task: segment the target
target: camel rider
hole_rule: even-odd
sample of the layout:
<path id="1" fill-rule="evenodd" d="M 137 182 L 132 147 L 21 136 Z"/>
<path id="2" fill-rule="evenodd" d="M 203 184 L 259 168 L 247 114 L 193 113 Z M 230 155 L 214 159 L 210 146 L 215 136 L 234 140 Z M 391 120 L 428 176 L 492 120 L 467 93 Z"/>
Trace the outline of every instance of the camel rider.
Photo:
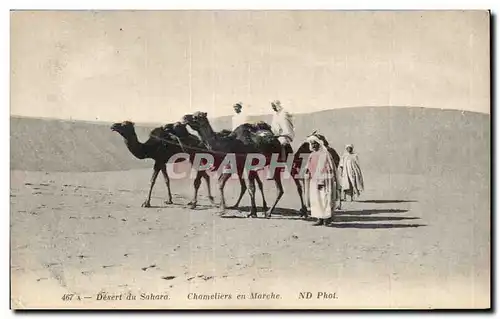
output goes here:
<path id="1" fill-rule="evenodd" d="M 241 102 L 240 102 L 233 105 L 234 110 L 236 114 L 232 116 L 232 129 L 233 131 L 239 126 L 243 124 L 249 123 L 248 119 L 249 120 L 246 114 L 242 111 L 243 107 Z"/>
<path id="2" fill-rule="evenodd" d="M 284 109 L 279 100 L 274 100 L 276 101 L 271 102 L 271 106 L 275 113 L 274 113 L 271 126 L 273 132 L 278 139 L 281 144 L 281 158 L 286 161 L 286 150 L 287 148 L 291 149 L 291 144 L 293 140 L 295 135 L 294 128 L 291 115 L 286 111 Z"/>

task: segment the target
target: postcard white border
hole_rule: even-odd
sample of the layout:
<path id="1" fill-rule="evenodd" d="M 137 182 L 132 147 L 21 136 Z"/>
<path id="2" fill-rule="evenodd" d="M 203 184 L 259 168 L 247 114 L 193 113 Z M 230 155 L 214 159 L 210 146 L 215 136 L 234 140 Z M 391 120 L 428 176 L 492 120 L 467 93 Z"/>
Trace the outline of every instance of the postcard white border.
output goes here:
<path id="1" fill-rule="evenodd" d="M 47 10 L 56 9 L 84 10 L 95 9 L 141 9 L 145 10 L 174 9 L 270 9 L 365 10 L 413 10 L 417 9 L 436 10 L 452 9 L 457 10 L 482 10 L 491 9 L 494 15 L 500 12 L 499 0 L 455 0 L 451 1 L 437 0 L 402 1 L 391 0 L 368 1 L 344 0 L 332 1 L 310 0 L 306 1 L 292 0 L 244 0 L 240 1 L 220 0 L 205 1 L 201 0 L 178 0 L 174 1 L 134 0 L 92 0 L 73 2 L 58 0 L 47 1 L 25 0 L 19 1 L 5 0 L 0 3 L 0 32 L 3 43 L 0 52 L 1 59 L 0 66 L 2 83 L 0 93 L 4 115 L 0 128 L 3 132 L 1 141 L 3 150 L 1 159 L 3 168 L 2 172 L 1 199 L 3 214 L 0 214 L 0 224 L 3 228 L 1 235 L 1 254 L 3 274 L 1 278 L 1 286 L 0 299 L 3 305 L 0 311 L 2 318 L 10 318 L 14 316 L 13 312 L 8 310 L 10 301 L 10 284 L 9 279 L 10 267 L 9 252 L 10 248 L 9 235 L 10 222 L 9 217 L 10 205 L 7 194 L 10 188 L 10 155 L 9 151 L 10 145 L 10 135 L 9 78 L 10 74 L 9 53 L 9 10 L 14 9 L 43 9 Z M 284 316 L 288 313 L 272 313 L 264 314 L 258 313 L 259 318 Z M 117 313 L 111 314 L 101 313 L 92 315 L 98 318 L 103 318 L 107 315 L 120 316 L 124 313 Z M 147 314 L 131 313 L 134 318 L 146 318 Z M 333 314 L 338 318 L 351 316 L 349 314 Z M 310 317 L 311 313 L 302 313 L 294 316 Z M 60 317 L 72 317 L 78 314 L 66 313 Z M 498 81 L 495 80 L 493 89 L 498 92 Z M 52 317 L 53 313 L 45 313 L 40 316 Z M 187 313 L 176 313 L 175 316 L 183 316 Z M 497 190 L 494 188 L 494 195 L 497 199 Z M 369 316 L 378 315 L 386 315 L 385 313 L 373 314 Z M 495 142 L 496 150 L 498 141 L 496 137 Z M 190 316 L 203 316 L 198 313 Z M 392 315 L 405 315 L 406 312 Z M 239 314 L 226 314 L 230 316 L 236 316 Z M 325 313 L 321 316 L 332 315 L 329 313 Z M 494 58 L 498 58 L 497 50 Z M 434 317 L 438 314 L 429 314 Z M 498 293 L 496 301 L 498 306 Z M 468 314 L 474 316 L 480 314 Z M 498 245 L 496 249 L 498 254 Z"/>

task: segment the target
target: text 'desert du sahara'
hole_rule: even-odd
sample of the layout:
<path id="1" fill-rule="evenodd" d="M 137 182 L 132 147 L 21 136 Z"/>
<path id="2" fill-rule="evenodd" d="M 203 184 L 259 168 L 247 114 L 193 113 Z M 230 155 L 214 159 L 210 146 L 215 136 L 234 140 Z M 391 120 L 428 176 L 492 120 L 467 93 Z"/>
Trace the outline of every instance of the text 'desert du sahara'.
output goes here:
<path id="1" fill-rule="evenodd" d="M 167 294 L 142 293 L 138 294 L 134 294 L 130 292 L 126 293 L 114 293 L 100 292 L 93 296 L 81 296 L 77 294 L 64 294 L 61 299 L 64 301 L 79 301 L 91 299 L 104 302 L 109 301 L 131 301 L 142 300 L 146 301 L 171 300 L 171 297 Z M 187 300 L 194 301 L 234 300 L 278 300 L 283 299 L 281 294 L 273 292 L 262 292 L 240 293 L 214 293 L 208 294 L 202 293 L 190 292 L 185 296 Z M 318 291 L 320 292 L 299 292 L 296 298 L 303 300 L 317 299 L 324 300 L 334 300 L 339 298 L 336 292 Z"/>

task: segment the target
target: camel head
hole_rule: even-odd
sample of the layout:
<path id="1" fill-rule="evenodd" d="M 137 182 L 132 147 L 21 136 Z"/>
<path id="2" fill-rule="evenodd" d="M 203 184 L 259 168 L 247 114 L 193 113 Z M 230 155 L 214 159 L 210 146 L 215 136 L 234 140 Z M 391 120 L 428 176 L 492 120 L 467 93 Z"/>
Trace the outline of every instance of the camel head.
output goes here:
<path id="1" fill-rule="evenodd" d="M 194 112 L 196 113 L 185 115 L 183 118 L 183 123 L 181 124 L 188 125 L 193 129 L 193 130 L 198 131 L 209 126 L 209 123 L 206 112 Z"/>
<path id="2" fill-rule="evenodd" d="M 180 122 L 175 122 L 177 123 L 173 123 L 165 124 L 164 126 L 153 129 L 150 133 L 150 137 L 158 137 L 161 139 L 168 139 L 185 138 L 190 136 L 190 134 L 186 127 L 186 124 L 184 124 Z"/>
<path id="3" fill-rule="evenodd" d="M 131 136 L 136 133 L 135 132 L 134 123 L 130 121 L 126 121 L 119 123 L 115 123 L 111 126 L 111 130 L 116 132 L 123 136 L 125 138 L 127 138 Z"/>

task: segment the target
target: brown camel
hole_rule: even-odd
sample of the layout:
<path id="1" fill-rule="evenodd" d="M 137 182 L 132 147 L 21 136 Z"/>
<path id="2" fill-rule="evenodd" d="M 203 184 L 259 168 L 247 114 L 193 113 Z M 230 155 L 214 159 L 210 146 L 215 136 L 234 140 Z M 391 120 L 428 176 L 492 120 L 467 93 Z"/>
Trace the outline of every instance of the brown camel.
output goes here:
<path id="1" fill-rule="evenodd" d="M 193 153 L 197 151 L 211 155 L 214 159 L 214 162 L 209 169 L 210 171 L 217 170 L 220 166 L 226 154 L 226 153 L 214 151 L 214 150 L 202 142 L 200 142 L 203 146 L 193 150 Z M 186 124 L 177 123 L 175 127 L 177 127 L 171 133 L 182 140 L 183 136 L 190 135 L 186 128 Z M 240 195 L 236 203 L 232 206 L 227 208 L 234 209 L 238 208 L 240 202 L 243 196 L 246 191 L 247 187 L 243 179 L 242 174 L 239 174 L 240 188 Z M 231 135 L 232 131 L 223 129 L 225 130 L 214 133 L 217 140 L 234 141 L 235 137 Z M 263 184 L 258 175 L 255 177 L 257 182 L 262 196 L 263 202 L 263 210 L 265 211 L 268 209 L 264 194 Z M 196 202 L 197 194 L 195 190 L 193 201 Z M 182 129 L 178 128 L 182 127 Z M 205 163 L 201 163 L 202 165 Z"/>
<path id="2" fill-rule="evenodd" d="M 182 124 L 168 124 L 163 127 L 156 128 L 151 131 L 149 139 L 144 143 L 139 142 L 135 130 L 133 122 L 127 121 L 120 123 L 116 123 L 111 126 L 111 130 L 120 134 L 124 139 L 128 149 L 136 158 L 141 159 L 152 158 L 155 162 L 153 168 L 153 172 L 148 197 L 142 205 L 142 207 L 151 207 L 150 203 L 152 191 L 160 171 L 162 172 L 168 191 L 168 200 L 164 203 L 169 204 L 173 204 L 170 186 L 170 180 L 167 172 L 166 165 L 168 161 L 173 155 L 181 152 L 185 152 L 189 154 L 191 163 L 194 156 L 195 151 L 189 152 L 188 147 L 202 148 L 204 147 L 200 140 L 195 136 L 188 133 L 180 138 L 175 136 L 176 133 L 183 132 L 182 128 Z M 194 183 L 195 195 L 193 200 L 187 204 L 192 208 L 196 207 L 196 199 L 199 188 L 201 184 L 201 178 L 204 178 L 207 184 L 209 199 L 213 204 L 214 200 L 211 194 L 210 181 L 208 174 L 204 171 L 198 171 Z M 186 159 L 180 158 L 175 163 L 183 162 Z"/>
<path id="3" fill-rule="evenodd" d="M 269 166 L 272 155 L 278 156 L 281 152 L 281 146 L 278 140 L 274 135 L 267 124 L 262 122 L 256 125 L 244 124 L 235 129 L 230 135 L 223 137 L 219 137 L 213 130 L 205 112 L 195 112 L 197 113 L 184 115 L 184 122 L 197 132 L 203 141 L 211 151 L 217 154 L 216 161 L 220 164 L 227 154 L 235 154 L 238 176 L 242 186 L 240 195 L 237 204 L 239 203 L 247 187 L 243 178 L 244 168 L 247 154 L 254 153 L 259 153 L 264 155 L 266 159 L 265 165 Z M 259 177 L 257 171 L 252 170 L 248 172 L 249 190 L 251 201 L 251 209 L 249 217 L 257 217 L 255 201 L 255 184 L 256 180 L 261 188 L 261 182 Z M 266 210 L 265 217 L 270 218 L 273 211 L 284 193 L 281 178 L 281 174 L 273 174 L 273 179 L 276 185 L 278 193 L 275 201 L 270 209 Z M 219 178 L 219 189 L 221 196 L 221 209 L 225 210 L 224 187 L 231 174 L 223 172 Z M 301 209 L 305 210 L 300 182 L 296 181 L 297 187 L 301 201 L 302 207 Z M 290 150 L 288 153 L 294 152 Z"/>
<path id="4" fill-rule="evenodd" d="M 307 161 L 308 157 L 303 155 L 307 154 L 311 154 L 312 152 L 310 149 L 308 142 L 303 142 L 295 153 L 294 158 L 292 171 L 296 174 L 299 173 L 300 169 L 303 165 L 303 161 Z M 315 131 L 307 137 L 315 136 L 322 140 L 325 146 L 331 155 L 333 159 L 336 169 L 340 162 L 340 157 L 334 148 L 331 147 L 328 142 L 324 135 L 318 133 Z M 309 203 L 308 189 L 309 185 L 308 186 L 309 181 L 301 177 L 297 178 L 303 185 L 303 195 L 306 199 L 308 208 L 310 206 Z M 307 217 L 308 211 L 301 210 L 302 217 Z"/>

